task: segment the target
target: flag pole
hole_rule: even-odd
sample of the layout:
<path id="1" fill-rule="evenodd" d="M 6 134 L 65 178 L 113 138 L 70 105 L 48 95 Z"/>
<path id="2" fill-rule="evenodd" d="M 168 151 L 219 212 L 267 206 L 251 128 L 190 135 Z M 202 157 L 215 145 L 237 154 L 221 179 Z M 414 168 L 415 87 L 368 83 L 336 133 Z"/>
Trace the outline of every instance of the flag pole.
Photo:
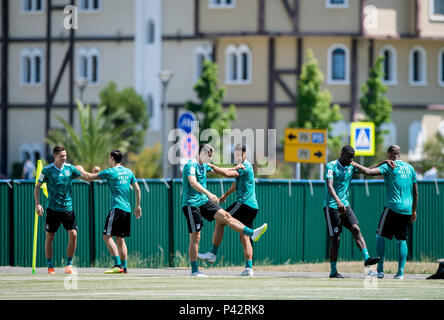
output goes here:
<path id="1" fill-rule="evenodd" d="M 32 273 L 34 276 L 35 272 L 36 262 L 37 244 L 38 224 L 38 215 L 36 210 L 35 208 L 34 221 L 34 225 L 33 246 L 32 267 Z M 36 174 L 36 180 L 35 185 L 37 185 L 41 172 L 43 168 L 42 161 L 38 159 Z M 46 189 L 44 189 L 44 193 L 46 194 Z"/>

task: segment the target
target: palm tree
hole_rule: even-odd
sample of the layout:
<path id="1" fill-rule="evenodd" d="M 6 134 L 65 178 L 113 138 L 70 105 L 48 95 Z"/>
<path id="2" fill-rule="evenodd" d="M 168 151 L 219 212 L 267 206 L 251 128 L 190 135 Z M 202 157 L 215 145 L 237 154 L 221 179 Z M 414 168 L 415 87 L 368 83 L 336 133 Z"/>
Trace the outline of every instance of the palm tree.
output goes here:
<path id="1" fill-rule="evenodd" d="M 79 120 L 81 129 L 78 135 L 73 127 L 66 121 L 59 116 L 55 116 L 59 122 L 63 125 L 64 129 L 51 130 L 48 135 L 47 142 L 51 145 L 63 145 L 66 149 L 71 162 L 78 164 L 82 164 L 86 170 L 90 170 L 95 166 L 106 167 L 109 154 L 112 149 L 120 149 L 124 154 L 129 146 L 129 141 L 124 139 L 123 132 L 128 129 L 135 127 L 136 123 L 129 123 L 117 126 L 112 122 L 117 118 L 123 118 L 128 115 L 125 111 L 121 110 L 105 116 L 105 107 L 99 107 L 98 112 L 94 118 L 90 105 L 84 106 L 81 102 L 77 102 L 77 106 L 79 114 Z"/>

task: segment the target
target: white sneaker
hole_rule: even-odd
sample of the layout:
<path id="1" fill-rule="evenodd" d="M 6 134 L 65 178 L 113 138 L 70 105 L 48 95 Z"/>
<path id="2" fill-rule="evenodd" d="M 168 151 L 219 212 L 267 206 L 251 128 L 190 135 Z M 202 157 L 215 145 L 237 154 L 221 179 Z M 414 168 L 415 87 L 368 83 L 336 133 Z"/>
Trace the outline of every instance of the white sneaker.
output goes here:
<path id="1" fill-rule="evenodd" d="M 395 274 L 394 279 L 399 280 L 403 280 L 404 278 L 404 276 L 402 275 L 396 275 Z"/>
<path id="2" fill-rule="evenodd" d="M 204 274 L 200 271 L 196 271 L 198 272 L 191 273 L 190 276 L 195 277 L 208 277 L 208 275 Z"/>
<path id="3" fill-rule="evenodd" d="M 260 227 L 256 229 L 254 229 L 253 236 L 252 234 L 251 239 L 255 242 L 257 242 L 260 238 L 266 231 L 268 226 L 266 222 L 265 224 L 264 224 Z"/>
<path id="4" fill-rule="evenodd" d="M 376 272 L 372 270 L 369 270 L 368 275 L 371 276 L 377 276 L 378 279 L 383 279 L 384 277 L 384 272 Z"/>
<path id="5" fill-rule="evenodd" d="M 210 252 L 208 252 L 203 254 L 199 253 L 198 254 L 198 258 L 213 264 L 215 261 L 217 256 L 214 254 Z"/>
<path id="6" fill-rule="evenodd" d="M 245 270 L 240 273 L 239 276 L 254 276 L 254 273 L 252 268 L 245 268 Z"/>

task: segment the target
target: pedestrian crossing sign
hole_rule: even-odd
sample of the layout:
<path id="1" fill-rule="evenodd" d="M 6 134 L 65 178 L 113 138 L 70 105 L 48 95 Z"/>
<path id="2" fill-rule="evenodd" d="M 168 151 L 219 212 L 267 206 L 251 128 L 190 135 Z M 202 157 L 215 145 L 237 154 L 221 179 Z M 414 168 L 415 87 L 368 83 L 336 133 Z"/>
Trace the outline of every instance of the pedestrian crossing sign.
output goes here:
<path id="1" fill-rule="evenodd" d="M 351 145 L 355 150 L 355 156 L 371 156 L 375 155 L 375 127 L 373 122 L 352 122 L 351 125 L 351 136 L 350 134 Z"/>

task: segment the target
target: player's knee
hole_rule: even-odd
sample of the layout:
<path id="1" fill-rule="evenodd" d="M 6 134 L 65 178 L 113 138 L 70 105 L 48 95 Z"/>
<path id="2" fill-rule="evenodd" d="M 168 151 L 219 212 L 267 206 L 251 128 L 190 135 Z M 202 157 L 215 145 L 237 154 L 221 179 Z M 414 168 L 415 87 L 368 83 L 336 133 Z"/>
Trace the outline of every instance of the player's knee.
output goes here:
<path id="1" fill-rule="evenodd" d="M 360 229 L 358 225 L 352 225 L 351 229 L 353 233 L 355 236 L 359 236 L 361 233 Z"/>
<path id="2" fill-rule="evenodd" d="M 49 241 L 53 241 L 55 238 L 55 233 L 50 233 L 48 232 L 46 236 L 46 239 Z"/>
<path id="3" fill-rule="evenodd" d="M 230 214 L 224 210 L 219 210 L 216 214 L 215 218 L 217 218 L 217 223 L 220 223 L 226 225 L 228 221 L 232 218 Z"/>
<path id="4" fill-rule="evenodd" d="M 70 230 L 69 233 L 69 238 L 73 240 L 76 240 L 77 238 L 77 231 L 75 230 Z"/>
<path id="5" fill-rule="evenodd" d="M 194 232 L 196 233 L 191 233 L 190 236 L 191 241 L 194 242 L 199 242 L 201 237 L 201 236 L 200 232 Z"/>
<path id="6" fill-rule="evenodd" d="M 334 244 L 338 245 L 340 242 L 340 235 L 338 234 L 331 237 L 331 243 Z"/>

